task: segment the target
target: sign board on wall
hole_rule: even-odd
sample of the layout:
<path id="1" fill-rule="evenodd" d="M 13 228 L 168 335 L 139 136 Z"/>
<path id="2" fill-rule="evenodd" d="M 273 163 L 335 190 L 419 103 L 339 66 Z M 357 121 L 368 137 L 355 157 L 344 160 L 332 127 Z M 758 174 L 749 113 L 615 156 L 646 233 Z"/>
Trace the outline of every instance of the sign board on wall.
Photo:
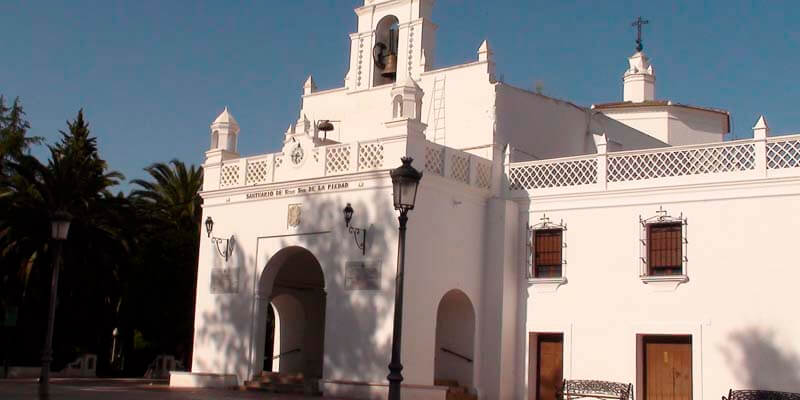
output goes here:
<path id="1" fill-rule="evenodd" d="M 265 190 L 247 193 L 245 195 L 245 199 L 249 200 L 258 199 L 271 199 L 297 195 L 330 192 L 345 191 L 356 187 L 351 182 L 344 181 L 338 182 L 322 184 L 315 184 Z M 358 185 L 363 187 L 363 183 Z"/>
<path id="2" fill-rule="evenodd" d="M 211 268 L 210 293 L 215 294 L 229 294 L 238 293 L 239 283 L 239 268 Z"/>
<path id="3" fill-rule="evenodd" d="M 380 290 L 380 274 L 381 260 L 348 261 L 345 265 L 345 290 Z"/>

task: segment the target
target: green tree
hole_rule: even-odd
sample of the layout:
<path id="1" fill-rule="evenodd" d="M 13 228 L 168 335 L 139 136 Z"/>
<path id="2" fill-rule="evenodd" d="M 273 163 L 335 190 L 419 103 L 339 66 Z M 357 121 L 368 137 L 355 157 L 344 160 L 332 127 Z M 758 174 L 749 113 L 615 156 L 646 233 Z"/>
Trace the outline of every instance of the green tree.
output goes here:
<path id="1" fill-rule="evenodd" d="M 6 106 L 4 97 L 0 94 L 0 173 L 6 174 L 6 165 L 9 160 L 17 159 L 28 151 L 31 145 L 39 144 L 43 142 L 43 138 L 39 137 L 28 137 L 27 133 L 30 128 L 30 124 L 25 118 L 25 112 L 18 98 L 15 99 L 11 107 Z"/>
<path id="2" fill-rule="evenodd" d="M 123 177 L 117 172 L 107 170 L 106 162 L 99 157 L 97 146 L 81 111 L 73 121 L 67 121 L 68 131 L 62 131 L 61 141 L 50 147 L 50 159 L 46 165 L 30 155 L 18 155 L 8 162 L 9 176 L 0 183 L 6 192 L 2 198 L 8 211 L 7 217 L 0 221 L 0 243 L 3 249 L 3 276 L 15 276 L 19 289 L 20 324 L 33 334 L 19 339 L 29 342 L 23 352 L 29 356 L 36 356 L 41 343 L 43 305 L 49 297 L 48 281 L 51 263 L 49 229 L 51 215 L 56 211 L 67 211 L 73 218 L 65 248 L 63 270 L 60 283 L 55 342 L 56 365 L 68 361 L 75 353 L 86 352 L 104 354 L 116 319 L 116 311 L 121 295 L 119 278 L 124 272 L 132 239 L 124 228 L 134 214 L 126 197 L 112 195 L 111 190 Z"/>
<path id="3" fill-rule="evenodd" d="M 135 178 L 131 183 L 140 187 L 131 193 L 132 197 L 148 205 L 157 218 L 181 228 L 198 230 L 202 212 L 199 192 L 202 188 L 203 170 L 192 165 L 188 167 L 181 161 L 174 159 L 167 164 L 163 163 L 156 163 L 144 169 L 153 178 L 153 182 Z"/>
<path id="4" fill-rule="evenodd" d="M 199 192 L 202 187 L 203 172 L 201 168 L 186 165 L 177 159 L 166 163 L 156 163 L 144 169 L 151 179 L 146 180 L 138 179 L 131 182 L 138 188 L 131 193 L 131 198 L 136 207 L 139 223 L 139 248 L 133 260 L 134 266 L 129 284 L 125 313 L 132 318 L 128 332 L 138 331 L 141 343 L 148 343 L 150 348 L 139 356 L 149 362 L 156 353 L 173 354 L 188 366 L 192 346 L 197 263 L 202 210 Z M 158 297 L 150 296 L 154 292 L 161 293 Z"/>

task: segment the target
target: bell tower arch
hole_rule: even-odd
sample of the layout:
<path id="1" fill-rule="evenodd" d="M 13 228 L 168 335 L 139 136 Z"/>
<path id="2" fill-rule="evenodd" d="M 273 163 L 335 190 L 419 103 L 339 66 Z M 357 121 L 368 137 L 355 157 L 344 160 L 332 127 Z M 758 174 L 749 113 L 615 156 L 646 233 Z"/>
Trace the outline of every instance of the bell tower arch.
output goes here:
<path id="1" fill-rule="evenodd" d="M 434 0 L 364 0 L 364 6 L 354 9 L 358 19 L 358 32 L 350 34 L 351 42 L 350 67 L 345 80 L 346 87 L 350 90 L 362 90 L 377 86 L 394 83 L 407 77 L 411 77 L 418 80 L 421 73 L 430 69 L 433 63 L 436 25 L 430 20 Z"/>

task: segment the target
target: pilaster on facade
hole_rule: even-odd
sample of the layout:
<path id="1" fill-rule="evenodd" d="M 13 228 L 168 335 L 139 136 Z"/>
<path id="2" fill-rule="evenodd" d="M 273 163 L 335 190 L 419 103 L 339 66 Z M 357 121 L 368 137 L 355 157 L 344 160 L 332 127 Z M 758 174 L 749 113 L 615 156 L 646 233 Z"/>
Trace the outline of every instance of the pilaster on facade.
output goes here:
<path id="1" fill-rule="evenodd" d="M 753 128 L 753 138 L 755 146 L 755 167 L 762 177 L 766 177 L 768 168 L 767 163 L 768 159 L 767 152 L 767 138 L 769 135 L 769 128 L 763 115 L 761 115 L 757 121 Z"/>

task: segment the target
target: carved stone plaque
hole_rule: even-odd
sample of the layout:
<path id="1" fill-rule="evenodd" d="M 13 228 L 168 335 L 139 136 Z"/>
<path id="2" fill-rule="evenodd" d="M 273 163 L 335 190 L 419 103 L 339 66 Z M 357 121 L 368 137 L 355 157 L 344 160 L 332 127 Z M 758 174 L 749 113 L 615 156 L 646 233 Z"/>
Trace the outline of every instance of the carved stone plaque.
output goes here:
<path id="1" fill-rule="evenodd" d="M 227 294 L 238 293 L 239 283 L 239 268 L 212 268 L 211 272 L 210 293 L 215 294 Z"/>
<path id="2" fill-rule="evenodd" d="M 301 221 L 301 215 L 302 211 L 301 204 L 291 204 L 288 206 L 287 221 L 287 225 L 290 227 L 296 227 L 300 225 Z"/>
<path id="3" fill-rule="evenodd" d="M 347 261 L 345 267 L 345 290 L 380 290 L 380 272 L 381 260 L 375 260 L 373 261 Z"/>

